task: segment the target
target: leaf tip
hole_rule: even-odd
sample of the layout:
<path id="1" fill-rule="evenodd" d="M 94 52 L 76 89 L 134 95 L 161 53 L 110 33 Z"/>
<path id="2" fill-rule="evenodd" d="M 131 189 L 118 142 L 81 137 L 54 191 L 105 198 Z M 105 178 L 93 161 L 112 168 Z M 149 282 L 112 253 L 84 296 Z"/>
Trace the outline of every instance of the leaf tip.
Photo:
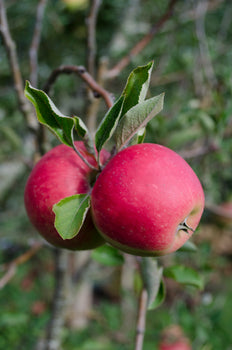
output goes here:
<path id="1" fill-rule="evenodd" d="M 30 86 L 30 83 L 27 79 L 25 82 L 24 94 L 26 95 L 27 91 L 28 90 Z"/>
<path id="2" fill-rule="evenodd" d="M 152 60 L 146 65 L 150 68 L 153 68 L 154 64 L 154 60 Z"/>

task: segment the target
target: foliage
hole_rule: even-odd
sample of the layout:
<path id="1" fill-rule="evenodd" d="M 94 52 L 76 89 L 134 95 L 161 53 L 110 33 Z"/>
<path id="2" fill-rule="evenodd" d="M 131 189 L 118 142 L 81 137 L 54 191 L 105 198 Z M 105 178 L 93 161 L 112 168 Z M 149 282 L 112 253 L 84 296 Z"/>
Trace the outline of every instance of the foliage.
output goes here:
<path id="1" fill-rule="evenodd" d="M 148 350 L 157 349 L 157 344 L 162 330 L 167 326 L 174 323 L 180 325 L 193 344 L 193 349 L 228 349 L 232 341 L 230 328 L 232 283 L 230 278 L 223 277 L 229 267 L 226 259 L 213 255 L 210 246 L 202 243 L 194 257 L 198 270 L 205 271 L 205 277 L 209 282 L 206 290 L 199 292 L 189 287 L 186 291 L 179 287 L 177 291 L 168 285 L 166 302 L 156 310 L 148 311 L 147 320 L 147 327 L 144 348 Z M 8 350 L 16 348 L 21 344 L 25 350 L 33 349 L 39 336 L 41 336 L 48 320 L 53 283 L 53 259 L 51 250 L 46 248 L 40 251 L 31 261 L 19 267 L 17 273 L 10 283 L 1 291 L 1 321 L 0 342 L 1 348 Z M 63 335 L 63 344 L 66 350 L 72 350 L 78 343 L 78 349 L 87 350 L 94 340 L 97 350 L 102 342 L 102 349 L 106 348 L 108 350 L 131 349 L 131 338 L 133 334 L 133 324 L 126 335 L 120 328 L 123 318 L 122 310 L 119 306 L 119 302 L 110 302 L 100 298 L 96 295 L 93 314 L 87 328 L 80 331 L 72 330 L 65 328 Z M 136 313 L 136 295 L 132 293 L 133 312 Z M 6 261 L 6 252 L 1 254 L 1 261 Z M 220 266 L 220 271 L 215 275 L 215 266 Z M 183 253 L 179 253 L 184 260 Z M 30 323 L 30 332 L 27 331 Z M 179 261 L 178 256 L 174 260 Z M 7 258 L 12 259 L 12 256 Z"/>
<path id="2" fill-rule="evenodd" d="M 163 144 L 184 155 L 202 180 L 208 202 L 219 203 L 232 196 L 231 161 L 232 150 L 231 125 L 231 91 L 230 64 L 232 55 L 230 40 L 232 33 L 230 22 L 232 6 L 224 0 L 213 8 L 209 7 L 203 19 L 210 63 L 213 67 L 213 74 L 209 77 L 201 52 L 202 38 L 196 34 L 199 18 L 194 18 L 195 8 L 192 2 L 178 2 L 173 15 L 162 30 L 158 32 L 150 43 L 108 87 L 118 100 L 127 76 L 136 67 L 154 59 L 154 67 L 147 99 L 165 92 L 165 109 L 148 124 L 145 141 Z M 232 342 L 230 328 L 232 287 L 229 278 L 224 278 L 231 269 L 230 259 L 214 256 L 209 246 L 202 244 L 196 253 L 178 253 L 174 260 L 176 267 L 180 262 L 203 273 L 206 289 L 200 292 L 189 286 L 186 291 L 178 288 L 179 298 L 171 295 L 176 292 L 168 284 L 165 291 L 161 280 L 155 304 L 159 299 L 163 306 L 148 312 L 147 330 L 144 345 L 145 349 L 153 349 L 163 328 L 172 323 L 180 324 L 193 343 L 193 349 L 228 349 Z M 9 349 L 16 348 L 23 344 L 23 349 L 32 349 L 47 323 L 51 298 L 52 274 L 46 270 L 46 263 L 50 264 L 51 252 L 47 248 L 30 263 L 20 266 L 14 278 L 1 292 L 0 348 Z M 39 88 L 42 88 L 51 71 L 61 64 L 85 64 L 86 48 L 86 29 L 85 25 L 86 7 L 70 11 L 62 1 L 48 1 L 44 20 L 39 57 Z M 142 0 L 137 8 L 132 6 L 134 13 L 128 22 L 129 1 L 115 1 L 103 0 L 99 14 L 97 30 L 98 63 L 105 54 L 113 62 L 121 58 L 136 41 L 147 33 L 152 24 L 157 22 L 169 1 Z M 5 49 L 0 40 L 0 97 L 0 160 L 2 164 L 20 159 L 30 165 L 28 129 L 18 108 Z M 14 186 L 1 197 L 1 263 L 11 260 L 19 254 L 36 235 L 28 224 L 23 208 L 22 193 L 28 171 L 27 166 L 13 181 Z M 95 305 L 96 316 L 103 315 L 103 321 L 92 320 L 87 328 L 80 332 L 65 329 L 63 341 L 67 350 L 72 349 L 78 344 L 78 349 L 92 348 L 94 338 L 94 349 L 130 349 L 132 331 L 127 336 L 126 343 L 117 341 L 116 331 L 120 326 L 121 315 L 117 304 L 102 301 Z M 12 1 L 6 2 L 10 27 L 16 43 L 20 63 L 24 78 L 29 79 L 28 51 L 34 27 L 36 0 Z M 86 105 L 84 97 L 86 89 L 80 81 L 72 76 L 61 75 L 49 95 L 66 115 L 85 115 Z M 95 252 L 95 261 L 107 263 L 112 266 L 122 263 L 122 257 L 113 252 Z M 45 302 L 45 310 L 39 315 L 33 314 L 32 306 L 37 300 Z M 33 287 L 26 292 L 22 286 L 24 279 L 32 273 Z M 99 120 L 106 114 L 105 107 L 100 107 Z M 48 143 L 55 144 L 53 137 L 47 136 Z M 9 247 L 13 247 L 13 254 L 8 258 Z M 44 264 L 43 273 L 36 268 Z M 203 219 L 208 222 L 207 211 Z M 162 300 L 165 292 L 168 300 Z M 31 334 L 27 333 L 29 323 Z M 197 278 L 197 285 L 202 284 Z"/>

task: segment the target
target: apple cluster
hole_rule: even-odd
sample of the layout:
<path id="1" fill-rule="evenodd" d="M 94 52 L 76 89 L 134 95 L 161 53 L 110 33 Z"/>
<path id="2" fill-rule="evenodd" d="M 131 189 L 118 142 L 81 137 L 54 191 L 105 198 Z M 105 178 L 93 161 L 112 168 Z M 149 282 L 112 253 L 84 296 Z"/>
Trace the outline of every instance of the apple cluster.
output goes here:
<path id="1" fill-rule="evenodd" d="M 142 143 L 127 147 L 112 157 L 106 150 L 102 149 L 100 153 L 100 162 L 102 166 L 97 175 L 93 174 L 94 170 L 86 165 L 70 146 L 60 145 L 55 147 L 43 156 L 35 166 L 28 179 L 25 190 L 25 207 L 30 220 L 40 234 L 51 244 L 58 247 L 74 250 L 82 250 L 93 249 L 107 243 L 127 253 L 142 256 L 158 256 L 173 252 L 180 248 L 191 236 L 199 223 L 204 207 L 204 195 L 202 187 L 197 176 L 185 160 L 176 153 L 168 148 L 157 144 L 147 143 Z M 70 239 L 63 239 L 58 232 L 54 225 L 55 217 L 53 206 L 64 198 L 77 194 L 85 194 L 90 193 L 90 206 L 83 223 L 77 235 Z M 75 146 L 90 164 L 97 167 L 97 162 L 93 155 L 89 153 L 82 141 L 76 141 Z"/>

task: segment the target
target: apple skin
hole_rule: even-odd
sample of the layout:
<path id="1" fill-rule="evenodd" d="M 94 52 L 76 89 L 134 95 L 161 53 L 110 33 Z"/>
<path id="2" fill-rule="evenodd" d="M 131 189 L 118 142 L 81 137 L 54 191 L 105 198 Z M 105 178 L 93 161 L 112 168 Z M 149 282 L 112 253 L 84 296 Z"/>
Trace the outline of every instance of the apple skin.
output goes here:
<path id="1" fill-rule="evenodd" d="M 184 334 L 180 326 L 176 325 L 171 325 L 166 328 L 162 333 L 162 338 L 158 348 L 158 350 L 190 350 L 193 348 L 192 347 L 189 340 Z"/>
<path id="2" fill-rule="evenodd" d="M 161 145 L 145 143 L 127 147 L 110 160 L 98 177 L 92 191 L 91 198 L 91 205 L 92 215 L 95 225 L 100 233 L 108 243 L 128 253 L 141 256 L 159 256 L 173 252 L 180 248 L 190 237 L 194 231 L 178 229 L 178 226 L 186 220 L 187 225 L 195 230 L 200 220 L 204 207 L 204 195 L 202 187 L 198 178 L 186 161 L 173 151 Z"/>
<path id="3" fill-rule="evenodd" d="M 92 171 L 81 159 L 72 148 L 62 144 L 55 147 L 45 154 L 38 162 L 33 169 L 26 183 L 24 197 L 25 207 L 29 218 L 31 222 L 37 230 L 48 242 L 57 247 L 64 248 L 71 250 L 85 250 L 92 249 L 100 245 L 104 244 L 103 238 L 99 235 L 94 226 L 91 217 L 90 210 L 88 213 L 81 229 L 77 236 L 71 239 L 63 240 L 56 230 L 54 226 L 55 215 L 52 210 L 53 205 L 66 197 L 76 194 L 86 193 L 90 190 L 89 179 Z M 92 165 L 97 166 L 96 161 L 92 155 L 88 153 L 82 141 L 76 141 L 75 144 L 78 149 Z M 109 157 L 109 153 L 102 149 L 101 156 L 102 165 Z"/>
<path id="4" fill-rule="evenodd" d="M 187 341 L 186 343 L 185 340 L 180 340 L 173 343 L 161 343 L 159 347 L 159 350 L 190 350 L 192 349 Z"/>

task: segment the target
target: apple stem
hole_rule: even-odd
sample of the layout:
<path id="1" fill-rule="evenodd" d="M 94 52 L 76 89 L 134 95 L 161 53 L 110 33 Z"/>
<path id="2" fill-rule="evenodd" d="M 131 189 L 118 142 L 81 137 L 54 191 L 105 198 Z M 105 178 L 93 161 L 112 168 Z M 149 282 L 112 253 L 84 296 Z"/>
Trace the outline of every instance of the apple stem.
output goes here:
<path id="1" fill-rule="evenodd" d="M 87 166 L 93 170 L 97 170 L 98 172 L 99 168 L 96 167 L 89 163 L 87 160 L 80 152 L 76 147 L 74 144 L 73 147 L 74 150 L 77 154 L 83 161 Z"/>
<path id="2" fill-rule="evenodd" d="M 188 235 L 189 234 L 188 230 L 192 231 L 194 234 L 195 230 L 189 226 L 188 225 L 186 221 L 187 221 L 187 217 L 184 221 L 185 222 L 180 223 L 178 227 L 178 231 L 181 230 L 185 231 Z"/>

